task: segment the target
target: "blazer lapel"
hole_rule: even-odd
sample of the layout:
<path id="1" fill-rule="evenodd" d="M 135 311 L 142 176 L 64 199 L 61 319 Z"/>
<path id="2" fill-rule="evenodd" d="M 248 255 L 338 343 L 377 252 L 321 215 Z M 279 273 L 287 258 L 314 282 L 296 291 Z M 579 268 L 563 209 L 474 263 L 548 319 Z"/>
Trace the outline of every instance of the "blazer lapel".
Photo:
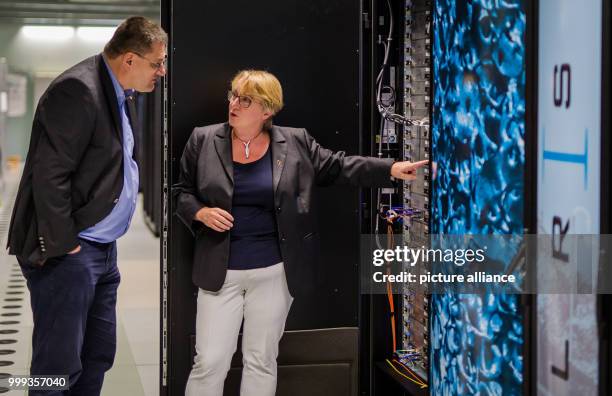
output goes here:
<path id="1" fill-rule="evenodd" d="M 273 167 L 272 171 L 273 175 L 273 182 L 274 192 L 276 193 L 281 177 L 283 171 L 285 167 L 285 161 L 287 153 L 287 146 L 285 137 L 281 131 L 280 128 L 273 126 L 271 133 L 272 157 Z"/>
<path id="2" fill-rule="evenodd" d="M 119 110 L 117 101 L 117 97 L 115 91 L 112 81 L 108 73 L 104 60 L 100 54 L 96 56 L 98 64 L 99 73 L 102 83 L 104 94 L 106 98 L 108 107 L 110 108 L 114 126 L 115 126 L 115 131 L 122 144 L 123 144 L 121 123 L 119 115 Z"/>
<path id="3" fill-rule="evenodd" d="M 232 184 L 234 183 L 233 176 L 232 146 L 229 123 L 225 123 L 223 129 L 218 131 L 215 136 L 214 143 L 215 149 L 220 160 L 226 173 Z"/>
<path id="4" fill-rule="evenodd" d="M 131 129 L 132 127 L 133 132 L 137 130 L 139 125 L 138 122 L 138 113 L 137 108 L 136 97 L 137 93 L 135 92 L 130 95 L 131 96 L 126 96 L 126 103 L 128 111 L 128 116 L 130 123 Z"/>
<path id="5" fill-rule="evenodd" d="M 139 153 L 140 135 L 138 115 L 136 100 L 137 93 L 133 92 L 131 95 L 126 97 L 126 104 L 128 111 L 128 116 L 132 130 L 132 133 L 134 142 L 133 155 L 133 159 L 140 165 L 139 158 Z"/>

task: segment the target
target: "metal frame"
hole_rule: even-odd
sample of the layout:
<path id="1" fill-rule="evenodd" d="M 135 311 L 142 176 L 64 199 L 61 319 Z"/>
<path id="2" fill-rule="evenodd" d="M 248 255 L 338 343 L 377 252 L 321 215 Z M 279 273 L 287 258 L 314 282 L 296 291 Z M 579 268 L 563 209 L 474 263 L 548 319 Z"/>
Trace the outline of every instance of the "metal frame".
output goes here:
<path id="1" fill-rule="evenodd" d="M 610 208 L 612 201 L 612 190 L 610 186 L 610 181 L 612 161 L 610 152 L 612 148 L 612 134 L 609 111 L 611 103 L 610 99 L 611 89 L 611 52 L 610 47 L 612 43 L 610 20 L 612 16 L 612 6 L 608 0 L 602 0 L 602 67 L 601 84 L 602 88 L 601 97 L 601 166 L 600 175 L 601 179 L 600 188 L 600 234 L 612 234 L 612 214 Z M 612 390 L 612 364 L 612 294 L 600 294 L 598 298 L 598 315 L 600 334 L 599 367 L 599 396 L 608 396 Z M 606 266 L 602 266 L 605 270 L 598 276 L 609 278 L 612 274 Z M 605 263 L 609 261 L 610 253 L 600 259 Z"/>
<path id="2" fill-rule="evenodd" d="M 163 83 L 162 125 L 163 129 L 162 146 L 159 150 L 162 150 L 161 187 L 161 209 L 160 240 L 160 325 L 160 353 L 159 392 L 160 396 L 168 395 L 169 391 L 168 384 L 168 364 L 169 360 L 168 341 L 170 316 L 168 310 L 168 240 L 170 220 L 169 209 L 169 193 L 170 171 L 169 156 L 170 150 L 169 128 L 171 117 L 168 105 L 171 89 L 169 78 L 165 76 Z M 161 0 L 161 24 L 168 35 L 168 44 L 172 44 L 171 5 L 171 0 Z M 172 75 L 173 48 L 168 48 L 167 76 Z"/>
<path id="3" fill-rule="evenodd" d="M 538 1 L 525 0 L 526 25 L 525 50 L 525 66 L 526 70 L 525 95 L 526 108 L 525 115 L 525 143 L 527 148 L 525 151 L 524 184 L 523 234 L 536 233 L 537 221 L 537 179 L 536 175 L 537 163 L 537 73 L 538 27 Z M 522 391 L 524 396 L 536 395 L 536 384 L 537 367 L 535 359 L 537 349 L 534 343 L 537 335 L 536 304 L 536 295 L 521 295 L 519 311 L 523 317 L 524 341 L 522 351 L 524 365 Z M 433 104 L 435 96 L 435 89 L 433 67 L 433 44 L 432 42 L 430 87 L 431 91 L 430 113 L 431 123 L 433 125 Z M 433 131 L 430 131 L 430 148 L 433 148 Z M 433 15 L 436 0 L 432 0 L 431 11 Z M 429 199 L 431 203 L 433 187 L 429 193 Z M 433 219 L 431 205 L 428 216 Z M 432 19 L 431 31 L 435 31 L 433 18 Z M 431 385 L 431 370 L 430 368 L 428 381 Z M 431 298 L 430 300 L 430 313 L 431 311 Z M 430 175 L 432 171 L 430 163 Z"/>
<path id="4" fill-rule="evenodd" d="M 526 48 L 526 57 L 525 61 L 526 71 L 526 104 L 525 137 L 526 151 L 524 180 L 525 180 L 524 216 L 524 234 L 537 234 L 537 198 L 538 194 L 537 175 L 538 135 L 537 127 L 538 75 L 538 20 L 538 1 L 526 1 L 526 17 L 527 21 L 525 42 Z M 522 295 L 524 336 L 523 353 L 524 364 L 523 373 L 523 396 L 537 395 L 537 294 Z M 535 252 L 527 251 L 528 268 L 536 268 L 530 262 L 535 256 Z"/>

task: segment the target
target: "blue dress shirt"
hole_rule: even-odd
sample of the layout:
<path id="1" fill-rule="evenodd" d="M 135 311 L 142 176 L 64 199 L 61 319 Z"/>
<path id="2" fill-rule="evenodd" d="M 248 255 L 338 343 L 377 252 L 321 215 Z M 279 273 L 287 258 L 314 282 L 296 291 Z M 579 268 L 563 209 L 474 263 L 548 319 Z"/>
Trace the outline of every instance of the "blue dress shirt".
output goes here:
<path id="1" fill-rule="evenodd" d="M 95 225 L 80 232 L 79 237 L 96 242 L 105 243 L 113 242 L 127 232 L 136 206 L 139 183 L 139 170 L 137 164 L 133 159 L 134 139 L 132 130 L 127 113 L 126 94 L 105 59 L 104 61 L 112 81 L 116 93 L 122 128 L 123 140 L 123 177 L 124 179 L 123 188 L 118 201 L 109 215 Z"/>

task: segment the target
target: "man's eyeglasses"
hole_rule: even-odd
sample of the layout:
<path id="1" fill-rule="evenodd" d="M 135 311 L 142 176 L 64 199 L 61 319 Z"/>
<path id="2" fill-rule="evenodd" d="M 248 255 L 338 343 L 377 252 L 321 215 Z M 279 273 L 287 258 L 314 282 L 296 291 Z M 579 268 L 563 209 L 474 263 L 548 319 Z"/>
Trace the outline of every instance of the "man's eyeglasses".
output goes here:
<path id="1" fill-rule="evenodd" d="M 132 52 L 135 54 L 149 62 L 150 67 L 156 70 L 160 70 L 162 67 L 165 68 L 166 68 L 167 63 L 167 59 L 166 58 L 161 62 L 154 62 L 149 59 L 146 57 L 136 52 Z"/>
<path id="2" fill-rule="evenodd" d="M 231 102 L 233 99 L 238 98 L 239 105 L 243 108 L 247 108 L 251 106 L 253 100 L 251 97 L 247 96 L 241 96 L 230 90 L 229 90 L 227 94 L 228 101 Z"/>

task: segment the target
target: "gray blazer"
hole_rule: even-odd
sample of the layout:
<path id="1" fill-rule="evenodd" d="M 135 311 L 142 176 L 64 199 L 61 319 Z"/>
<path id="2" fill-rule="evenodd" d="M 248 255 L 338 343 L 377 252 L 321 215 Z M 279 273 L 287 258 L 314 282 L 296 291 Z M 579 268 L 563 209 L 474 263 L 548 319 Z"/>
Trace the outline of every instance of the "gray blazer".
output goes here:
<path id="1" fill-rule="evenodd" d="M 123 135 L 116 93 L 102 56 L 96 55 L 85 60 L 67 70 L 52 82 L 39 101 L 34 118 L 29 149 L 10 223 L 8 241 L 9 252 L 31 263 L 41 264 L 49 258 L 64 255 L 79 244 L 78 233 L 104 219 L 112 210 L 117 202 L 123 187 Z M 129 115 L 137 115 L 134 100 L 127 100 Z M 130 117 L 132 128 L 136 132 L 136 117 Z M 134 134 L 135 142 L 134 153 L 138 153 L 137 134 Z"/>
<path id="2" fill-rule="evenodd" d="M 270 130 L 273 167 L 273 182 L 278 234 L 289 290 L 295 292 L 298 282 L 314 282 L 314 272 L 311 263 L 318 259 L 319 243 L 317 228 L 317 213 L 314 200 L 315 187 L 343 183 L 366 187 L 377 186 L 391 186 L 390 169 L 394 160 L 357 156 L 346 156 L 344 152 L 333 152 L 320 146 L 305 129 L 274 126 Z M 233 179 L 233 168 L 230 126 L 226 123 L 194 128 L 182 155 L 179 182 L 173 186 L 173 193 L 176 197 L 176 214 L 195 236 L 192 278 L 195 285 L 205 290 L 218 291 L 223 285 L 227 269 L 230 247 L 230 232 L 217 232 L 194 220 L 195 214 L 203 207 L 218 207 L 232 213 Z"/>

